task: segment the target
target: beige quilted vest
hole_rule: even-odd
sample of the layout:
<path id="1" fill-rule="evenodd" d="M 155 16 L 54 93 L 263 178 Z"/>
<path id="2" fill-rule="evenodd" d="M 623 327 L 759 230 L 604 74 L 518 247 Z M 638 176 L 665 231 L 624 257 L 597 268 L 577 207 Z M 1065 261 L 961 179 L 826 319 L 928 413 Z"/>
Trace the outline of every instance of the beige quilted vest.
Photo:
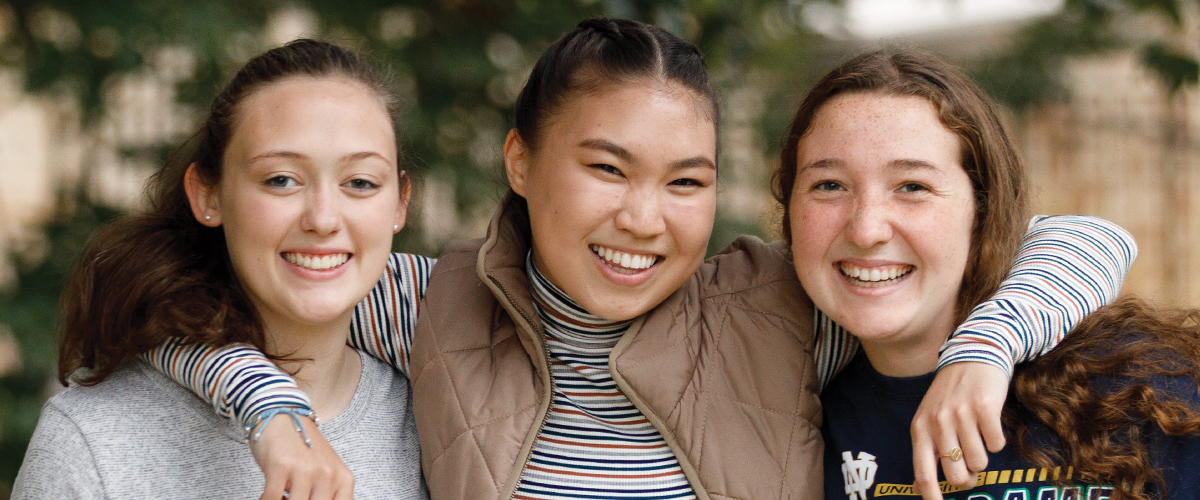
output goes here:
<path id="1" fill-rule="evenodd" d="M 673 295 L 634 322 L 610 355 L 611 374 L 620 388 L 654 425 L 671 448 L 699 499 L 819 499 L 823 496 L 821 418 L 813 353 L 813 312 L 782 246 L 744 237 L 708 261 Z M 411 356 L 411 377 L 424 472 L 433 500 L 511 499 L 538 433 L 547 418 L 552 389 L 542 327 L 533 306 L 523 262 L 529 246 L 528 219 L 522 199 L 509 194 L 489 228 L 487 239 L 452 243 L 435 265 L 415 334 Z"/>

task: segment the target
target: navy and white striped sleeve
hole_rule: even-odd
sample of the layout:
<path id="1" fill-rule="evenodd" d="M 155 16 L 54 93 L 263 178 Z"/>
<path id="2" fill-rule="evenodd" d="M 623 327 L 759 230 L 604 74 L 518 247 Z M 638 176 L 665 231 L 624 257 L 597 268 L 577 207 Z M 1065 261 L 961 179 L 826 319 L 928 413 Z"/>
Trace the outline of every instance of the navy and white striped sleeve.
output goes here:
<path id="1" fill-rule="evenodd" d="M 240 344 L 217 347 L 199 344 L 183 345 L 177 338 L 164 343 L 142 356 L 150 364 L 212 405 L 219 415 L 237 419 L 244 427 L 251 425 L 256 416 L 269 409 L 289 407 L 312 410 L 311 402 L 292 377 L 283 372 L 261 352 L 251 346 Z M 349 339 L 350 344 L 399 369 L 407 375 L 409 348 L 420 300 L 423 296 L 435 259 L 406 254 L 391 254 L 384 275 L 368 296 L 355 307 Z"/>
<path id="2" fill-rule="evenodd" d="M 1011 376 L 1015 363 L 1029 361 L 1049 351 L 1085 316 L 1116 298 L 1124 278 L 1136 256 L 1136 245 L 1131 235 L 1116 224 L 1096 217 L 1063 215 L 1059 216 L 1038 216 L 1032 219 L 1009 276 L 1003 281 L 996 294 L 975 308 L 942 347 L 938 369 L 955 362 L 985 362 L 999 367 Z M 815 315 L 815 322 L 818 383 L 822 390 L 849 362 L 859 350 L 859 343 L 843 328 L 818 310 Z"/>
<path id="3" fill-rule="evenodd" d="M 250 427 L 254 417 L 267 410 L 278 408 L 300 408 L 311 410 L 313 406 L 307 395 L 301 391 L 293 378 L 283 372 L 262 353 L 252 346 L 241 344 L 232 344 L 218 348 L 202 344 L 183 345 L 181 339 L 170 339 L 141 357 L 151 365 L 211 404 L 219 415 L 238 420 L 244 428 Z"/>
<path id="4" fill-rule="evenodd" d="M 952 363 L 973 361 L 991 363 L 1003 369 L 1011 376 L 1014 364 L 1031 360 L 1051 350 L 1083 317 L 1115 299 L 1137 253 L 1136 243 L 1127 231 L 1113 223 L 1099 218 L 1083 216 L 1039 216 L 1032 220 L 1010 274 L 993 297 L 975 308 L 967 319 L 951 336 L 941 350 L 938 369 Z"/>
<path id="5" fill-rule="evenodd" d="M 405 375 L 409 376 L 409 353 L 421 301 L 424 297 L 429 275 L 436 260 L 423 256 L 408 254 L 391 254 L 383 277 L 371 292 L 355 309 L 351 324 L 349 344 L 396 368 Z"/>

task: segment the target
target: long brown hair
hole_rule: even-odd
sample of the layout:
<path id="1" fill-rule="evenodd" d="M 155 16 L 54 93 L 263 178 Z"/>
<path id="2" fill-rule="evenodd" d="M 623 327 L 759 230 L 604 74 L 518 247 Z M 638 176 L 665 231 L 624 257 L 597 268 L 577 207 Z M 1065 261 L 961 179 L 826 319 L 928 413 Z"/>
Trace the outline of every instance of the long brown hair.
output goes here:
<path id="1" fill-rule="evenodd" d="M 222 177 L 222 161 L 241 102 L 258 90 L 291 77 L 343 77 L 371 89 L 394 116 L 395 97 L 363 57 L 336 45 L 312 40 L 298 40 L 260 55 L 246 63 L 213 101 L 203 127 L 149 180 L 146 190 L 148 200 L 146 212 L 127 214 L 99 230 L 86 245 L 80 261 L 68 278 L 60 300 L 64 321 L 60 334 L 58 376 L 65 386 L 70 378 L 81 384 L 96 384 L 110 375 L 121 363 L 173 337 L 188 343 L 219 345 L 245 342 L 265 352 L 264 333 L 259 318 L 233 271 L 227 250 L 223 229 L 203 226 L 195 219 L 183 187 L 187 166 L 194 164 L 202 183 L 215 187 Z"/>
<path id="2" fill-rule="evenodd" d="M 1072 466 L 1090 481 L 1114 485 L 1113 500 L 1146 499 L 1164 496 L 1162 475 L 1156 470 L 1145 437 L 1155 427 L 1168 436 L 1200 436 L 1200 410 L 1197 389 L 1200 379 L 1200 310 L 1159 309 L 1135 298 L 1123 298 L 1086 317 L 1062 343 L 1046 355 L 1016 370 L 1004 416 L 1005 426 L 1022 455 L 1039 467 Z M 1029 442 L 1033 427 L 1049 429 L 1057 439 L 1057 446 L 1041 446 Z"/>
<path id="3" fill-rule="evenodd" d="M 1016 371 L 1004 413 L 1005 428 L 1023 456 L 1040 467 L 1071 466 L 1087 475 L 1086 480 L 1114 485 L 1113 500 L 1150 499 L 1156 483 L 1161 497 L 1162 477 L 1154 468 L 1144 437 L 1150 425 L 1171 436 L 1200 435 L 1200 409 L 1195 404 L 1200 376 L 1200 311 L 1157 308 L 1127 297 L 1086 317 L 1056 349 Z M 1027 179 L 991 101 L 967 76 L 931 55 L 909 50 L 889 49 L 864 53 L 839 66 L 823 78 L 801 104 L 786 135 L 780 166 L 772 178 L 774 196 L 784 208 L 783 231 L 790 244 L 791 237 L 787 210 L 796 176 L 798 145 L 819 108 L 837 94 L 860 92 L 923 97 L 935 105 L 942 123 L 962 139 L 963 165 L 974 185 L 977 207 L 970 258 L 956 306 L 960 323 L 970 309 L 993 294 L 1009 271 L 1027 221 Z M 1057 440 L 1049 446 L 1031 441 L 1035 427 L 1046 428 Z M 1163 380 L 1175 381 L 1179 390 L 1162 392 Z"/>
<path id="4" fill-rule="evenodd" d="M 954 67 L 931 55 L 918 51 L 892 48 L 866 52 L 843 63 L 824 76 L 802 101 L 785 135 L 779 166 L 772 176 L 772 193 L 783 209 L 782 233 L 790 245 L 792 237 L 788 209 L 797 173 L 797 155 L 799 142 L 807 132 L 817 111 L 834 96 L 851 93 L 922 97 L 934 105 L 941 123 L 959 138 L 962 151 L 961 163 L 973 186 L 976 202 L 976 214 L 971 239 L 970 257 L 956 303 L 956 322 L 964 320 L 972 307 L 994 294 L 1007 274 L 1024 232 L 1028 195 L 1023 168 L 990 99 L 972 80 Z"/>

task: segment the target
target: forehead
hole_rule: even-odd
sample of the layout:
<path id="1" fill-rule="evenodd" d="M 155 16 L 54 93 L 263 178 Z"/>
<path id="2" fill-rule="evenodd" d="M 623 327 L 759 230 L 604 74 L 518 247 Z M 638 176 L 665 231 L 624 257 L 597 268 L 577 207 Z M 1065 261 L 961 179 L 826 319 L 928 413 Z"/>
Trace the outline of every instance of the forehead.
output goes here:
<path id="1" fill-rule="evenodd" d="M 395 138 L 392 120 L 381 96 L 366 86 L 344 77 L 290 77 L 255 90 L 237 105 L 230 129 L 230 149 L 245 149 L 276 148 L 305 150 L 311 148 L 386 149 L 395 155 Z"/>
<path id="2" fill-rule="evenodd" d="M 817 110 L 810 125 L 798 145 L 798 158 L 801 169 L 808 163 L 830 157 L 851 163 L 876 164 L 904 159 L 925 161 L 937 164 L 956 165 L 961 164 L 961 149 L 959 137 L 942 124 L 933 103 L 921 97 L 888 95 L 869 93 L 852 93 L 834 96 Z"/>
<path id="3" fill-rule="evenodd" d="M 548 146 L 565 141 L 577 143 L 581 140 L 591 138 L 604 138 L 620 143 L 629 150 L 634 148 L 663 152 L 688 150 L 687 156 L 704 154 L 715 157 L 716 143 L 716 130 L 708 99 L 678 83 L 651 78 L 612 83 L 576 92 L 553 112 L 546 125 L 542 146 Z"/>

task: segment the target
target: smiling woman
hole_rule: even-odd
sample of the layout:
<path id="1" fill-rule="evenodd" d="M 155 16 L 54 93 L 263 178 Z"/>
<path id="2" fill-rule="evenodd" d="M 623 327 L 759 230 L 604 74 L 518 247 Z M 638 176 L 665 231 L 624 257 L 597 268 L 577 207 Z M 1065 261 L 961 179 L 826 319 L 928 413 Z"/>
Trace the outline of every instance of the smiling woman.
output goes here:
<path id="1" fill-rule="evenodd" d="M 697 49 L 664 30 L 632 21 L 599 18 L 586 20 L 549 47 L 536 64 L 518 100 L 514 126 L 504 145 L 505 170 L 511 187 L 482 239 L 450 243 L 431 272 L 424 258 L 396 254 L 376 289 L 354 314 L 350 343 L 383 359 L 411 377 L 425 474 L 432 496 L 445 499 L 690 498 L 820 498 L 819 388 L 853 351 L 835 334 L 817 347 L 813 306 L 798 282 L 786 246 L 743 237 L 712 259 L 703 258 L 714 220 L 717 174 L 717 97 Z M 158 366 L 226 413 L 253 427 L 274 396 L 305 400 L 271 364 L 242 350 L 166 344 L 150 354 Z M 255 448 L 272 483 L 297 479 L 296 458 L 312 454 L 298 438 L 268 431 Z M 1035 321 L 1059 306 L 1050 300 L 1019 314 L 1035 331 L 1019 331 L 1010 323 L 990 321 L 976 344 L 995 347 L 997 336 L 1024 350 L 1027 337 L 1054 338 L 1062 327 Z M 1005 374 L 989 365 L 966 363 L 952 401 L 973 401 L 980 379 L 995 380 L 1002 399 Z M 1116 248 L 1090 269 L 1106 285 L 1122 273 L 1128 253 Z M 1075 248 L 1032 242 L 1042 256 L 1071 254 Z M 1075 312 L 1097 307 L 1057 289 Z M 1106 287 L 1096 297 L 1099 302 L 1112 295 Z"/>
<path id="2" fill-rule="evenodd" d="M 424 498 L 407 381 L 386 366 L 344 345 L 354 309 L 384 272 L 393 234 L 404 224 L 409 187 L 399 163 L 388 93 L 368 66 L 355 54 L 328 43 L 301 40 L 268 52 L 248 62 L 218 96 L 186 162 L 170 161 L 151 181 L 148 213 L 126 215 L 100 231 L 89 243 L 63 294 L 64 321 L 59 360 L 60 381 L 74 385 L 46 403 L 15 485 L 14 498 L 248 498 L 275 489 L 274 497 L 307 498 L 310 493 L 354 498 Z M 311 398 L 312 407 L 327 419 L 315 440 L 327 439 L 334 463 L 340 455 L 347 467 L 277 485 L 265 484 L 239 428 L 215 416 L 206 404 L 174 384 L 137 355 L 168 339 L 178 343 L 248 344 L 269 354 Z M 290 412 L 297 427 L 310 411 Z M 375 474 L 359 474 L 357 484 L 351 474 L 379 467 Z"/>

